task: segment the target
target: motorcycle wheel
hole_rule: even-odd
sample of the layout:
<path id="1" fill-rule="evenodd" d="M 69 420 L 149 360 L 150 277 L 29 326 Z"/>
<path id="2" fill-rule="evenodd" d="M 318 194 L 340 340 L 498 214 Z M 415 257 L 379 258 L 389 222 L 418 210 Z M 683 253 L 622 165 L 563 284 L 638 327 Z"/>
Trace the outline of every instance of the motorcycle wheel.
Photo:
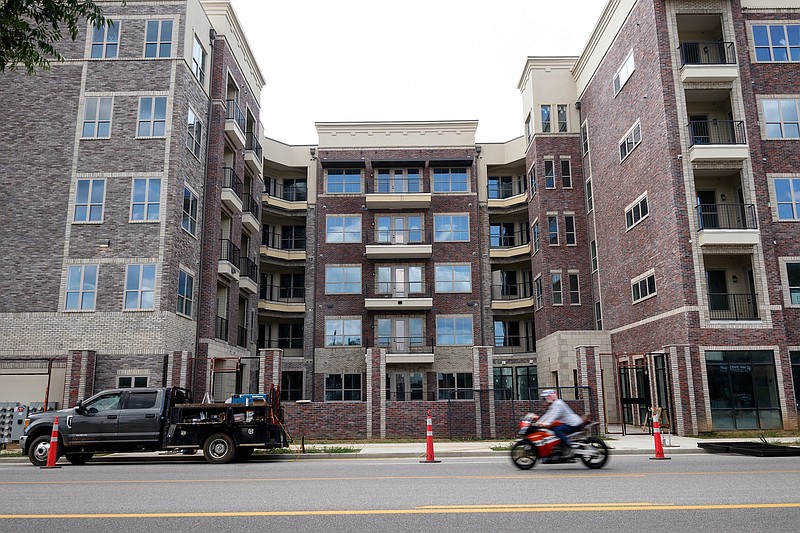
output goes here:
<path id="1" fill-rule="evenodd" d="M 588 456 L 581 456 L 581 460 L 585 466 L 591 469 L 598 469 L 603 467 L 607 463 L 609 456 L 608 448 L 604 441 L 596 437 L 588 437 L 583 446 L 586 449 L 590 449 L 595 451 L 597 455 L 586 457 Z"/>
<path id="2" fill-rule="evenodd" d="M 521 440 L 514 444 L 511 450 L 511 457 L 513 462 L 519 469 L 526 470 L 530 469 L 535 466 L 537 459 L 533 444 L 526 440 Z"/>

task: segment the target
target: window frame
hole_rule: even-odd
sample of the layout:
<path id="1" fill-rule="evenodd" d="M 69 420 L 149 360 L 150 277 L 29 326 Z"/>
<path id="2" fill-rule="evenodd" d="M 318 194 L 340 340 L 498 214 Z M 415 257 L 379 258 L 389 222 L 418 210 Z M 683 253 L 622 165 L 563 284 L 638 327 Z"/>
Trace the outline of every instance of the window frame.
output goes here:
<path id="1" fill-rule="evenodd" d="M 593 211 L 593 196 L 592 179 L 590 176 L 585 182 L 585 191 L 587 206 L 587 214 Z"/>
<path id="2" fill-rule="evenodd" d="M 437 372 L 437 401 L 460 400 L 474 400 L 474 377 L 472 372 Z M 453 386 L 445 386 L 451 384 Z"/>
<path id="3" fill-rule="evenodd" d="M 552 306 L 564 306 L 563 295 L 563 279 L 562 274 L 559 270 L 559 272 L 550 272 L 551 282 Z"/>
<path id="4" fill-rule="evenodd" d="M 635 71 L 636 70 L 635 65 L 634 50 L 630 50 L 620 66 L 615 73 L 612 80 L 612 85 L 615 97 L 619 94 Z"/>
<path id="5" fill-rule="evenodd" d="M 474 343 L 474 324 L 473 315 L 438 315 L 435 317 L 436 337 L 436 346 L 472 346 Z M 463 321 L 469 321 L 469 338 L 464 338 L 463 333 L 459 334 L 459 323 Z M 441 331 L 448 325 L 444 322 L 452 322 L 452 340 L 450 333 Z M 460 326 L 464 328 L 463 322 Z M 460 338 L 463 342 L 458 342 Z"/>
<path id="6" fill-rule="evenodd" d="M 105 178 L 77 178 L 75 187 L 72 224 L 104 224 L 105 200 L 107 185 Z M 89 182 L 89 186 L 85 203 L 79 198 L 80 190 L 79 192 L 81 182 Z M 102 197 L 99 203 L 93 201 L 93 196 L 97 183 L 101 183 L 102 191 Z M 83 206 L 86 210 L 86 215 L 85 220 L 77 220 L 78 208 Z M 100 212 L 99 219 L 92 221 L 92 209 L 99 206 Z"/>
<path id="7" fill-rule="evenodd" d="M 150 19 L 145 22 L 143 58 L 148 59 L 159 59 L 170 58 L 172 55 L 172 49 L 174 28 L 175 24 L 173 19 Z M 148 40 L 152 25 L 156 25 L 156 40 Z M 169 31 L 168 40 L 164 40 L 164 27 L 168 25 Z M 149 48 L 153 46 L 153 55 L 149 55 Z M 164 55 L 164 49 L 166 46 L 166 55 Z"/>
<path id="8" fill-rule="evenodd" d="M 325 190 L 326 194 L 337 195 L 361 195 L 364 189 L 363 181 L 364 177 L 363 169 L 359 168 L 330 168 L 325 170 Z M 351 178 L 347 177 L 358 176 L 357 184 L 358 186 L 357 190 L 352 190 L 356 182 Z M 340 186 L 342 190 L 334 190 L 339 188 Z M 338 177 L 335 179 L 330 179 L 333 177 Z"/>
<path id="9" fill-rule="evenodd" d="M 626 232 L 640 224 L 643 220 L 648 219 L 650 215 L 647 190 L 646 191 L 626 207 L 625 214 Z"/>
<path id="10" fill-rule="evenodd" d="M 131 195 L 129 217 L 129 223 L 160 223 L 162 191 L 162 179 L 158 177 L 137 177 L 132 179 L 131 184 Z M 145 181 L 144 193 L 145 195 L 143 201 L 136 201 L 137 187 L 137 183 Z M 158 199 L 154 200 L 150 198 L 151 192 L 151 183 L 158 180 Z M 136 206 L 141 206 L 143 210 L 143 219 L 136 218 Z M 151 209 L 155 209 L 155 218 L 151 218 Z"/>
<path id="11" fill-rule="evenodd" d="M 555 180 L 555 159 L 544 159 L 543 163 L 544 165 L 545 189 L 556 189 Z"/>
<path id="12" fill-rule="evenodd" d="M 654 269 L 650 269 L 650 270 L 632 279 L 630 283 L 631 289 L 632 303 L 635 304 L 652 298 L 657 295 L 657 286 Z"/>
<path id="13" fill-rule="evenodd" d="M 765 140 L 778 141 L 784 140 L 789 141 L 795 141 L 800 140 L 800 98 L 759 98 L 759 110 L 763 133 L 762 136 Z M 783 108 L 785 102 L 794 102 L 794 120 L 784 120 L 784 115 L 787 110 Z M 774 116 L 768 116 L 767 106 L 772 103 L 776 106 L 776 110 L 769 113 L 771 115 L 777 112 L 777 123 Z M 780 130 L 780 136 L 772 136 L 771 131 L 777 126 Z M 786 135 L 787 126 L 791 126 L 794 131 L 795 136 Z"/>
<path id="14" fill-rule="evenodd" d="M 547 214 L 548 232 L 548 246 L 560 246 L 559 237 L 559 231 L 558 216 L 554 214 Z"/>
<path id="15" fill-rule="evenodd" d="M 96 97 L 90 96 L 84 98 L 83 105 L 84 115 L 82 123 L 81 135 L 81 139 L 108 139 L 111 137 L 114 97 Z M 108 112 L 107 116 L 101 116 L 104 102 L 108 103 Z M 94 116 L 89 117 L 90 106 L 89 101 L 94 102 Z M 86 129 L 88 124 L 92 124 L 92 135 L 86 135 Z M 103 135 L 100 134 L 101 124 L 107 128 L 107 134 Z"/>
<path id="16" fill-rule="evenodd" d="M 472 293 L 472 265 L 469 263 L 436 263 L 434 266 L 434 289 L 436 293 Z M 457 269 L 465 269 L 468 275 L 468 281 L 456 280 L 456 273 Z M 469 285 L 467 290 L 457 290 L 457 287 L 465 283 Z M 447 275 L 449 272 L 449 279 L 444 279 L 440 278 L 440 274 Z"/>
<path id="17" fill-rule="evenodd" d="M 470 172 L 468 167 L 433 167 L 431 178 L 433 182 L 432 193 L 437 194 L 462 194 L 470 192 Z M 454 176 L 458 177 L 463 173 L 454 171 L 463 170 L 464 180 L 463 179 L 464 189 L 454 189 L 454 185 L 458 185 L 462 183 L 460 179 L 454 180 Z M 436 178 L 437 176 L 447 176 L 446 182 Z M 446 190 L 439 188 L 443 185 L 448 185 Z"/>
<path id="18" fill-rule="evenodd" d="M 186 147 L 200 162 L 202 155 L 202 135 L 203 127 L 202 122 L 197 114 L 189 106 L 187 117 L 187 132 Z"/>
<path id="19" fill-rule="evenodd" d="M 576 218 L 574 214 L 564 214 L 565 232 L 565 246 L 577 246 Z"/>
<path id="20" fill-rule="evenodd" d="M 552 133 L 552 104 L 544 104 L 540 106 L 540 111 L 541 133 Z"/>
<path id="21" fill-rule="evenodd" d="M 117 59 L 119 52 L 119 46 L 121 34 L 121 21 L 108 20 L 108 26 L 92 26 L 91 37 L 91 42 L 89 54 L 89 59 Z M 116 31 L 116 40 L 109 40 L 109 32 Z M 100 55 L 95 55 L 96 47 L 100 47 Z M 109 48 L 113 48 L 113 52 L 109 52 Z M 102 30 L 102 35 L 97 34 Z"/>
<path id="22" fill-rule="evenodd" d="M 325 317 L 324 348 L 351 348 L 363 346 L 363 326 L 361 317 Z M 338 334 L 338 329 L 334 328 L 334 333 L 329 335 L 328 331 L 330 330 L 329 326 L 342 326 L 341 335 Z M 356 323 L 358 327 L 358 334 L 346 333 L 348 325 L 354 332 Z M 341 344 L 336 344 L 336 339 L 341 338 Z M 350 341 L 356 340 L 357 344 Z"/>
<path id="23" fill-rule="evenodd" d="M 532 234 L 533 250 L 533 254 L 537 253 L 540 249 L 540 234 L 539 221 L 537 217 L 534 221 L 531 227 Z"/>
<path id="24" fill-rule="evenodd" d="M 205 72 L 206 65 L 207 53 L 202 43 L 196 34 L 194 40 L 192 54 L 192 73 L 201 85 L 204 85 L 206 70 Z M 201 52 L 200 62 L 198 65 L 198 58 L 197 56 L 198 50 Z"/>
<path id="25" fill-rule="evenodd" d="M 568 105 L 564 104 L 556 104 L 556 123 L 558 127 L 558 133 L 568 133 L 569 115 Z M 562 122 L 561 115 L 562 110 L 564 113 L 564 118 Z"/>
<path id="26" fill-rule="evenodd" d="M 137 120 L 136 139 L 149 139 L 153 138 L 157 139 L 166 138 L 166 117 L 168 113 L 169 100 L 167 96 L 140 96 L 137 114 Z M 143 118 L 143 113 L 145 109 L 150 118 Z M 161 114 L 161 102 L 163 102 L 163 117 Z M 148 128 L 145 133 L 141 132 L 143 127 Z"/>
<path id="27" fill-rule="evenodd" d="M 642 143 L 641 123 L 639 119 L 637 122 L 628 130 L 623 138 L 618 142 L 620 159 L 620 164 L 625 161 L 636 148 Z"/>
<path id="28" fill-rule="evenodd" d="M 145 388 L 149 386 L 149 375 L 139 374 L 133 375 L 117 375 L 117 384 L 116 388 Z M 125 385 L 121 382 L 124 380 L 130 380 L 130 385 Z M 141 381 L 138 381 L 139 384 L 137 384 L 137 380 L 141 380 L 143 379 L 145 384 L 141 384 Z"/>
<path id="29" fill-rule="evenodd" d="M 326 215 L 326 231 L 325 242 L 333 244 L 350 244 L 361 243 L 363 239 L 362 223 L 362 219 L 361 215 L 349 215 L 344 214 L 340 215 Z M 352 226 L 352 221 L 357 221 L 358 227 L 357 240 L 347 240 L 348 235 L 353 236 L 357 234 L 353 231 L 348 231 L 348 220 Z M 331 227 L 331 220 L 341 219 L 341 232 L 332 232 Z M 331 235 L 341 235 L 341 240 L 331 240 Z"/>
<path id="30" fill-rule="evenodd" d="M 543 309 L 543 289 L 542 278 L 541 273 L 534 278 L 534 306 L 536 310 Z"/>
<path id="31" fill-rule="evenodd" d="M 589 154 L 590 149 L 589 144 L 588 132 L 589 130 L 588 123 L 588 119 L 581 124 L 580 133 L 581 148 L 581 152 L 582 158 Z"/>
<path id="32" fill-rule="evenodd" d="M 572 189 L 573 185 L 571 167 L 571 160 L 567 158 L 560 158 L 560 166 L 562 182 L 562 189 Z"/>
<path id="33" fill-rule="evenodd" d="M 470 218 L 468 213 L 453 213 L 449 214 L 443 213 L 434 215 L 434 242 L 470 242 Z M 454 228 L 453 220 L 457 218 L 466 220 L 466 230 L 458 229 L 452 229 L 440 230 L 438 229 L 440 221 L 444 221 L 445 218 L 449 219 L 449 228 Z M 466 239 L 453 238 L 445 239 L 439 238 L 439 233 L 444 234 L 448 234 L 454 237 L 459 236 L 466 233 Z"/>
<path id="34" fill-rule="evenodd" d="M 177 290 L 177 296 L 176 313 L 181 316 L 191 319 L 192 317 L 194 298 L 193 299 L 194 281 L 194 275 L 182 268 L 179 271 Z"/>
<path id="35" fill-rule="evenodd" d="M 790 27 L 795 27 L 800 34 L 800 24 L 793 24 L 789 22 L 781 22 L 771 23 L 759 20 L 750 22 L 750 34 L 752 45 L 753 56 L 756 63 L 795 63 L 800 62 L 800 43 L 793 44 L 789 42 L 791 38 L 789 30 Z M 782 27 L 783 36 L 786 40 L 786 45 L 777 45 L 773 44 L 773 27 Z M 766 36 L 768 40 L 766 45 L 756 42 L 760 39 L 756 34 L 756 29 L 761 27 L 766 28 Z M 783 49 L 786 53 L 786 59 L 775 59 L 775 49 Z M 768 60 L 759 58 L 759 51 L 767 50 L 770 58 Z M 796 59 L 793 59 L 792 49 L 797 49 Z"/>
<path id="36" fill-rule="evenodd" d="M 123 311 L 151 311 L 155 310 L 157 278 L 157 265 L 153 263 L 135 263 L 126 265 L 123 301 Z M 153 287 L 143 287 L 143 283 L 145 279 L 145 271 L 152 271 Z M 134 306 L 128 307 L 129 295 L 135 295 L 136 301 Z M 131 279 L 132 271 L 135 268 L 139 270 L 135 280 Z M 149 302 L 150 306 L 146 308 L 145 295 L 150 295 L 151 301 Z M 135 281 L 136 285 L 132 287 L 129 284 L 130 281 Z"/>
<path id="37" fill-rule="evenodd" d="M 326 373 L 324 380 L 325 387 L 324 391 L 325 397 L 325 402 L 362 402 L 362 374 L 358 373 Z M 342 387 L 328 387 L 334 378 L 339 378 L 338 384 Z M 348 387 L 348 380 L 350 386 Z"/>
<path id="38" fill-rule="evenodd" d="M 334 265 L 325 265 L 324 294 L 363 294 L 363 287 L 362 265 Z M 352 274 L 357 271 L 358 277 L 357 285 L 355 281 L 348 281 L 348 274 Z M 338 271 L 341 276 L 341 282 L 336 281 L 332 281 L 332 274 Z M 330 290 L 338 287 L 342 290 Z"/>
<path id="39" fill-rule="evenodd" d="M 787 257 L 779 257 L 779 270 L 781 286 L 783 287 L 784 307 L 791 308 L 800 308 L 800 256 L 789 256 Z M 790 264 L 796 271 L 794 274 L 790 273 Z"/>
<path id="40" fill-rule="evenodd" d="M 198 211 L 199 207 L 199 196 L 188 185 L 184 185 L 184 190 L 182 206 L 182 213 L 181 228 L 193 237 L 197 238 Z M 187 193 L 188 195 L 188 207 L 189 211 L 187 211 Z"/>
<path id="41" fill-rule="evenodd" d="M 97 298 L 97 285 L 99 277 L 99 264 L 80 264 L 78 265 L 68 265 L 66 275 L 64 297 L 64 312 L 92 312 L 96 310 Z M 71 287 L 72 277 L 72 272 L 79 272 L 78 287 Z M 77 307 L 70 307 L 70 296 L 72 293 L 77 299 Z M 91 304 L 89 305 L 84 302 L 87 295 L 91 295 Z M 87 281 L 87 270 L 92 274 L 92 279 Z"/>
<path id="42" fill-rule="evenodd" d="M 577 306 L 581 305 L 580 290 L 580 286 L 579 273 L 572 272 L 568 272 L 568 289 L 570 297 L 570 306 Z"/>
<path id="43" fill-rule="evenodd" d="M 598 268 L 598 262 L 597 249 L 596 240 L 592 239 L 590 242 L 590 257 L 591 261 L 592 273 L 597 272 Z"/>

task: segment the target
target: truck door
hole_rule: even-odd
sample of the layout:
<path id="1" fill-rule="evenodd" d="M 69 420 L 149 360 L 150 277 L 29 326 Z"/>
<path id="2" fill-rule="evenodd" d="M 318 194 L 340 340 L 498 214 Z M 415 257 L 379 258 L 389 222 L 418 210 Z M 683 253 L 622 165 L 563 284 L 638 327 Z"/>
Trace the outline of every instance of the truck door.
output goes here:
<path id="1" fill-rule="evenodd" d="M 120 411 L 120 401 L 123 393 L 119 391 L 110 391 L 88 399 L 82 406 L 82 414 L 76 413 L 69 417 L 68 424 L 70 437 L 68 441 L 72 444 L 86 443 L 99 444 L 111 444 L 116 442 L 118 422 Z"/>
<path id="2" fill-rule="evenodd" d="M 150 443 L 159 441 L 161 421 L 161 402 L 159 402 L 159 391 L 138 391 L 132 388 L 127 394 L 119 414 L 118 439 L 119 443 L 129 443 L 133 442 L 144 443 Z"/>

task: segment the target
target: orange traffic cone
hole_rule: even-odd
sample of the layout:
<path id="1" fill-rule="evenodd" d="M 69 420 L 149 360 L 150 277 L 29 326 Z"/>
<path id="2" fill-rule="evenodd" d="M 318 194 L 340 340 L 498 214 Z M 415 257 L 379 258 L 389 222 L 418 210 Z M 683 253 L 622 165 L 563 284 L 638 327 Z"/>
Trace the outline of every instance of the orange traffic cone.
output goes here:
<path id="1" fill-rule="evenodd" d="M 46 466 L 40 467 L 41 468 L 60 468 L 60 466 L 55 466 L 58 458 L 58 439 L 59 425 L 58 416 L 56 416 L 52 430 Z"/>
<path id="2" fill-rule="evenodd" d="M 659 418 L 661 410 L 660 408 L 652 408 L 653 416 L 653 427 L 655 451 L 655 457 L 649 458 L 652 460 L 668 460 L 672 458 L 665 457 L 662 444 Z"/>
<path id="3" fill-rule="evenodd" d="M 432 420 L 430 411 L 429 409 L 427 413 L 426 444 L 426 459 L 423 461 L 419 461 L 422 463 L 438 463 L 442 461 L 434 460 L 433 434 L 432 427 Z"/>

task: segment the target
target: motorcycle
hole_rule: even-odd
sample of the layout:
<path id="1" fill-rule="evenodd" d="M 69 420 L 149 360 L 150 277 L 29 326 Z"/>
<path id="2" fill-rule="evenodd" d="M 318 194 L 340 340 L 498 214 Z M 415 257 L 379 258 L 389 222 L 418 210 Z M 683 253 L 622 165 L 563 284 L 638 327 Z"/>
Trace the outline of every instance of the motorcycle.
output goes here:
<path id="1" fill-rule="evenodd" d="M 512 446 L 511 453 L 512 460 L 519 469 L 528 470 L 535 466 L 538 459 L 545 463 L 574 463 L 579 458 L 585 466 L 591 469 L 600 469 L 607 463 L 609 456 L 609 451 L 607 446 L 601 438 L 586 434 L 590 429 L 600 424 L 586 420 L 579 430 L 569 435 L 572 445 L 573 454 L 569 457 L 564 457 L 565 450 L 560 440 L 550 428 L 536 425 L 535 421 L 538 417 L 529 412 L 520 422 L 518 426 L 518 434 L 522 437 Z"/>

